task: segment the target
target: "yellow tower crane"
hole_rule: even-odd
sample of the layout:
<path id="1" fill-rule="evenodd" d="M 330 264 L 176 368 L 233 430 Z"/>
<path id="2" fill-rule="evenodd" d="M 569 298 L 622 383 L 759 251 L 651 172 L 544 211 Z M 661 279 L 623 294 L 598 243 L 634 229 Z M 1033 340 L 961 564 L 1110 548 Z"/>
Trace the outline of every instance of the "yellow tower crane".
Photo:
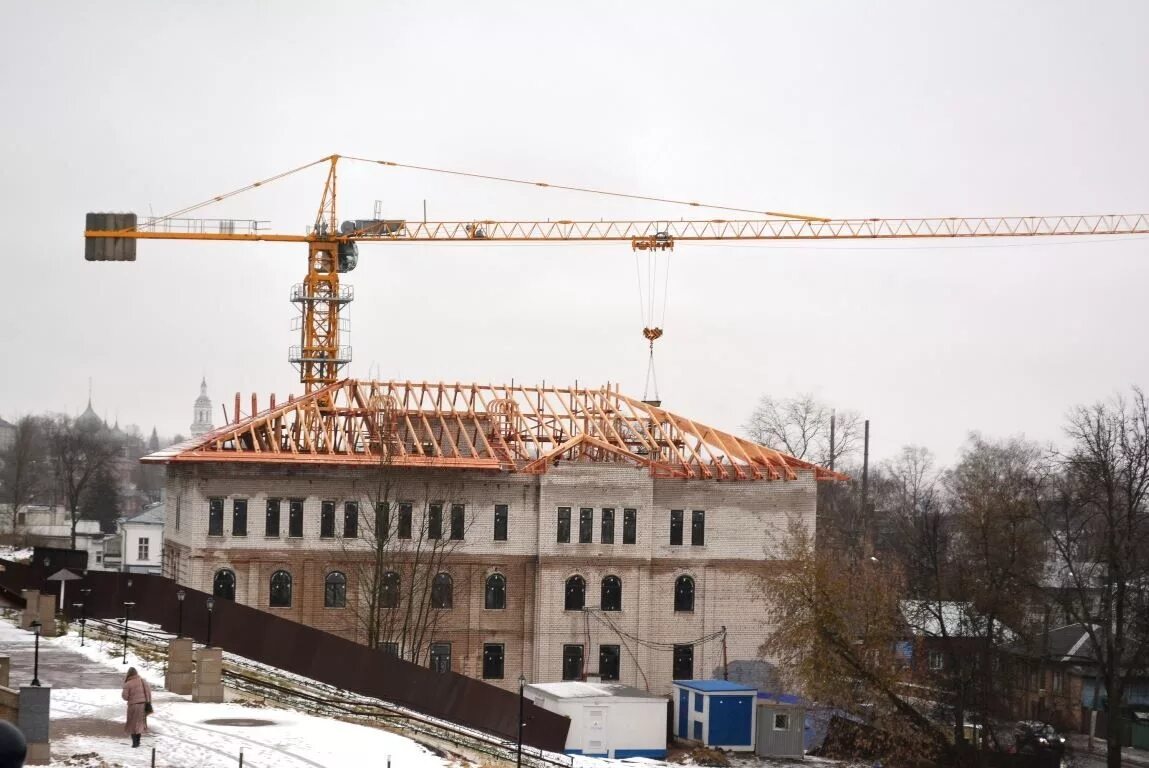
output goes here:
<path id="1" fill-rule="evenodd" d="M 668 199 L 426 167 L 380 160 L 332 155 L 163 216 L 142 219 L 134 214 L 88 213 L 85 234 L 85 258 L 90 261 L 135 261 L 137 240 L 173 240 L 304 242 L 308 249 L 307 275 L 290 295 L 302 312 L 300 344 L 289 352 L 307 392 L 335 383 L 351 358 L 350 348 L 340 344 L 341 314 L 353 297 L 349 287 L 340 285 L 340 275 L 356 268 L 359 242 L 403 243 L 418 242 L 495 243 L 500 242 L 573 242 L 629 243 L 635 251 L 670 251 L 679 242 L 746 240 L 843 240 L 948 239 L 1149 234 L 1149 214 L 944 218 L 825 218 Z M 482 220 L 435 222 L 380 219 L 337 221 L 337 169 L 340 159 L 518 184 L 734 212 L 752 218 L 679 220 L 545 221 Z M 263 230 L 266 222 L 192 218 L 187 215 L 202 208 L 324 163 L 329 167 L 314 225 L 305 234 L 274 234 Z M 662 334 L 661 329 L 649 326 L 642 331 L 651 344 Z"/>

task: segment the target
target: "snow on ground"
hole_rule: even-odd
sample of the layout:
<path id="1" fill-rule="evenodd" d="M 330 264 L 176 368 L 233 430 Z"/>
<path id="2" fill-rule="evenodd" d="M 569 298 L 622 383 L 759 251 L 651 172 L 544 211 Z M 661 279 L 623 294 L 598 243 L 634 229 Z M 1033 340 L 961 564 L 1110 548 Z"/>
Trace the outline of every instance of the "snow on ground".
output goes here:
<path id="1" fill-rule="evenodd" d="M 155 749 L 157 766 L 191 768 L 235 767 L 243 751 L 243 765 L 252 768 L 289 768 L 347 766 L 369 763 L 385 766 L 387 758 L 403 768 L 445 768 L 448 763 L 411 740 L 383 730 L 272 708 L 254 708 L 236 704 L 196 704 L 171 694 L 155 692 L 155 714 L 149 717 L 149 730 L 140 749 L 133 749 L 127 736 L 122 734 L 124 707 L 119 691 L 103 690 L 53 689 L 52 716 L 55 727 L 67 734 L 53 739 L 54 766 L 69 766 L 69 756 L 96 753 L 100 759 L 129 766 L 150 764 L 151 750 Z"/>
<path id="2" fill-rule="evenodd" d="M 32 548 L 22 547 L 6 546 L 0 546 L 0 558 L 15 562 L 24 563 L 30 562 L 33 556 L 34 552 Z"/>
<path id="3" fill-rule="evenodd" d="M 122 674 L 128 666 L 135 666 L 154 687 L 155 714 L 149 717 L 150 733 L 144 737 L 142 747 L 134 750 L 123 730 L 125 712 L 119 689 L 82 689 L 58 687 L 52 690 L 53 768 L 89 768 L 149 766 L 153 747 L 159 768 L 232 768 L 238 764 L 241 749 L 245 768 L 318 768 L 372 764 L 384 768 L 390 759 L 394 768 L 446 768 L 460 764 L 437 756 L 411 739 L 380 729 L 304 714 L 293 710 L 251 706 L 240 703 L 203 704 L 163 691 L 164 660 L 150 653 L 141 658 L 130 648 L 124 664 L 122 641 L 85 638 L 84 646 L 74 629 L 63 637 L 44 638 L 40 641 L 80 655 L 98 665 Z M 676 768 L 676 764 L 638 758 L 623 761 L 547 754 L 551 759 L 570 760 L 573 768 Z M 732 768 L 794 768 L 794 760 L 759 760 L 750 755 L 730 755 Z M 0 642 L 29 642 L 30 634 L 0 620 Z M 828 767 L 839 763 L 806 757 L 806 763 Z M 156 632 L 155 626 L 132 621 L 132 627 Z M 302 684 L 310 682 L 294 674 Z"/>

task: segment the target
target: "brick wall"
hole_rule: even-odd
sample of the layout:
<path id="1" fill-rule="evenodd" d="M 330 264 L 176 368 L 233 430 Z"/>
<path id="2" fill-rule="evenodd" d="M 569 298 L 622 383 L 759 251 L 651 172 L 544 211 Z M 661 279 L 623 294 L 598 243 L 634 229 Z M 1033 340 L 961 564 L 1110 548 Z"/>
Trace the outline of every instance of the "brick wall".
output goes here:
<path id="1" fill-rule="evenodd" d="M 584 644 L 585 670 L 596 672 L 601 644 L 621 645 L 620 681 L 659 693 L 670 692 L 673 643 L 688 643 L 726 628 L 728 660 L 755 660 L 766 629 L 766 606 L 756 579 L 793 520 L 813 528 L 816 491 L 812 473 L 803 472 L 797 481 L 726 482 L 653 479 L 647 470 L 625 463 L 561 463 L 540 476 L 458 471 L 386 470 L 388 492 L 381 491 L 380 470 L 209 465 L 169 468 L 165 572 L 188 586 L 211 592 L 214 575 L 224 567 L 236 573 L 236 600 L 362 642 L 364 634 L 352 608 L 324 608 L 324 579 L 335 569 L 348 575 L 348 605 L 358 604 L 357 576 L 371 548 L 366 540 L 341 538 L 344 501 L 359 501 L 361 522 L 378 498 L 412 502 L 416 536 L 429 502 L 444 502 L 444 535 L 448 534 L 451 503 L 466 505 L 466 535 L 444 564 L 454 582 L 454 608 L 442 612 L 432 639 L 451 643 L 453 670 L 480 676 L 484 642 L 505 645 L 504 687 L 515 688 L 520 671 L 535 682 L 561 679 L 563 644 Z M 722 644 L 717 638 L 694 649 L 693 675 L 710 678 L 722 665 Z M 289 608 L 269 607 L 269 579 L 280 568 L 293 574 L 293 600 Z M 507 579 L 507 609 L 485 610 L 484 582 L 494 572 Z M 564 610 L 565 584 L 575 574 L 586 580 L 588 612 Z M 602 579 L 611 575 L 622 580 L 622 611 L 599 612 Z M 685 574 L 695 581 L 694 611 L 674 611 L 674 581 Z M 304 499 L 304 536 L 288 537 L 288 498 Z M 208 536 L 208 503 L 213 496 L 224 499 L 223 536 Z M 320 538 L 320 511 L 323 500 L 336 501 L 336 538 Z M 266 500 L 283 498 L 278 538 L 264 535 Z M 247 536 L 232 535 L 232 509 L 235 498 L 247 499 Z M 495 504 L 509 506 L 508 541 L 493 541 Z M 571 543 L 557 542 L 557 508 L 571 507 Z M 691 545 L 691 511 L 705 509 L 705 542 Z M 670 545 L 671 509 L 684 509 L 683 545 Z M 592 542 L 578 543 L 580 508 L 593 509 Z M 636 543 L 623 544 L 623 509 L 637 510 Z M 614 544 L 602 544 L 602 508 L 615 509 Z"/>

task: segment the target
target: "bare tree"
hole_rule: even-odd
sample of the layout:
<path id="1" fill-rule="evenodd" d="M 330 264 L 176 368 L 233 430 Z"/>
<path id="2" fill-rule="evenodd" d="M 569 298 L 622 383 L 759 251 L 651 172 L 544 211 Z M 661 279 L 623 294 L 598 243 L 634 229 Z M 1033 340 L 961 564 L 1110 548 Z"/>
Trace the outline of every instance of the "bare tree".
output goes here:
<path id="1" fill-rule="evenodd" d="M 1149 482 L 1149 406 L 1142 390 L 1134 388 L 1131 399 L 1118 396 L 1107 402 L 1072 409 L 1065 430 L 1072 444 L 1066 453 L 1057 457 L 1063 473 L 1060 498 L 1046 506 L 1041 517 L 1056 562 L 1054 570 L 1063 610 L 1084 627 L 1097 663 L 1097 676 L 1106 693 L 1106 711 L 1112 723 L 1119 722 L 1129 676 L 1141 673 L 1149 660 Z M 1120 728 L 1108 728 L 1107 763 L 1111 768 L 1121 766 Z"/>
<path id="2" fill-rule="evenodd" d="M 0 497 L 10 506 L 11 530 L 15 533 L 19 511 L 47 489 L 47 462 L 43 421 L 39 417 L 25 416 L 17 420 L 13 443 L 0 454 Z"/>
<path id="3" fill-rule="evenodd" d="M 71 527 L 71 548 L 76 549 L 76 529 L 80 514 L 80 507 L 89 484 L 101 469 L 105 468 L 120 453 L 120 444 L 102 426 L 86 423 L 61 415 L 49 421 L 47 432 L 49 452 L 57 485 L 69 511 Z"/>
<path id="4" fill-rule="evenodd" d="M 894 656 L 897 643 L 904 638 L 904 624 L 899 610 L 905 587 L 895 564 L 869 557 L 851 558 L 816 548 L 808 530 L 798 522 L 793 523 L 776 561 L 765 563 L 760 577 L 763 599 L 767 600 L 769 624 L 760 655 L 774 660 L 808 696 L 833 707 L 864 715 L 870 723 L 888 734 L 896 755 L 904 758 L 948 754 L 951 746 L 944 730 L 923 711 L 919 699 L 904 693 L 905 672 Z"/>
<path id="5" fill-rule="evenodd" d="M 835 411 L 808 394 L 786 399 L 776 399 L 766 395 L 761 398 L 743 429 L 752 440 L 785 452 L 798 458 L 825 466 L 835 466 L 856 451 L 861 437 L 861 417 L 854 411 Z M 834 420 L 834 440 L 831 446 L 831 416 Z"/>
<path id="6" fill-rule="evenodd" d="M 359 630 L 370 648 L 390 648 L 401 658 L 421 664 L 446 612 L 451 606 L 456 594 L 469 594 L 465 573 L 457 569 L 451 574 L 452 555 L 463 542 L 474 520 L 456 485 L 410 482 L 392 466 L 391 451 L 383 449 L 369 496 L 370 509 L 361 522 L 358 539 L 345 542 L 345 552 L 353 565 L 357 594 L 352 604 Z"/>

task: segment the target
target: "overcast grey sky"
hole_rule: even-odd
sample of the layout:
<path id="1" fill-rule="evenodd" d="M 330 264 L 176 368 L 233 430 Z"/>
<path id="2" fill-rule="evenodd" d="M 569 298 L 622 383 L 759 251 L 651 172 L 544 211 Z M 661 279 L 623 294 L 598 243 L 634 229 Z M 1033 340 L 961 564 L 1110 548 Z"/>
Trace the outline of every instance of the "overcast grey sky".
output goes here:
<path id="1" fill-rule="evenodd" d="M 186 433 L 202 373 L 217 404 L 237 392 L 301 392 L 285 353 L 294 340 L 288 291 L 306 272 L 303 245 L 141 242 L 136 264 L 91 264 L 82 260 L 85 211 L 167 212 L 333 152 L 671 197 L 834 216 L 992 215 L 1149 212 L 1149 2 L 869 2 L 622 3 L 140 2 L 7 4 L 0 40 L 0 91 L 5 99 L 0 192 L 7 242 L 0 319 L 0 415 L 83 408 L 91 376 L 98 410 L 122 422 Z M 1149 238 L 1116 238 L 1106 241 L 680 245 L 672 257 L 665 335 L 656 353 L 663 404 L 701 422 L 736 430 L 761 396 L 807 392 L 872 419 L 877 457 L 916 442 L 950 460 L 970 430 L 1056 440 L 1066 408 L 1149 380 L 1144 318 Z M 641 397 L 646 364 L 633 256 L 628 246 L 364 245 L 352 283 L 352 376 L 600 385 L 608 380 Z M 378 198 L 389 216 L 438 219 L 691 217 L 689 209 L 455 180 L 407 171 L 348 167 L 341 180 L 341 218 L 369 217 Z M 314 215 L 323 175 L 313 172 L 204 213 L 271 220 L 275 231 L 300 233 Z"/>

